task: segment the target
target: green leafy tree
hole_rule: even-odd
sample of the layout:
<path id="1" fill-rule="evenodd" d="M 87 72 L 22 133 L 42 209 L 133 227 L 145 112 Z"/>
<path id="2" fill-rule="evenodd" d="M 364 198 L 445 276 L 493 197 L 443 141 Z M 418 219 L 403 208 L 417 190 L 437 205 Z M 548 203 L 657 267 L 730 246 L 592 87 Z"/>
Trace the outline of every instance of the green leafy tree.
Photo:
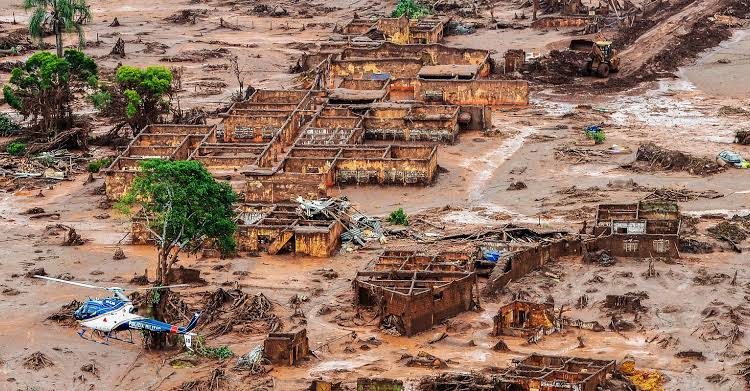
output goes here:
<path id="1" fill-rule="evenodd" d="M 26 118 L 31 118 L 32 128 L 42 131 L 56 133 L 62 130 L 70 129 L 73 125 L 71 105 L 75 97 L 72 89 L 77 88 L 94 87 L 97 83 L 98 67 L 92 59 L 81 52 L 76 50 L 66 50 L 62 58 L 48 52 L 39 52 L 30 57 L 21 67 L 17 67 L 12 70 L 9 82 L 3 88 L 4 100 Z"/>
<path id="2" fill-rule="evenodd" d="M 234 236 L 236 229 L 233 205 L 237 197 L 228 183 L 216 181 L 206 169 L 196 161 L 173 161 L 152 159 L 141 162 L 141 171 L 135 179 L 131 188 L 121 201 L 119 208 L 132 208 L 137 206 L 146 220 L 146 225 L 154 237 L 158 255 L 157 270 L 157 285 L 168 285 L 171 270 L 181 253 L 197 253 L 205 243 L 216 244 L 223 255 L 233 253 L 236 247 Z M 151 314 L 158 319 L 165 319 L 167 314 L 166 307 L 169 294 L 169 290 L 159 290 L 149 305 Z M 164 333 L 149 333 L 145 341 L 151 349 L 162 349 L 170 344 Z"/>
<path id="3" fill-rule="evenodd" d="M 62 37 L 63 33 L 78 33 L 79 45 L 82 48 L 85 44 L 85 37 L 83 26 L 92 21 L 92 15 L 89 6 L 85 0 L 24 0 L 23 7 L 27 10 L 34 10 L 29 21 L 29 30 L 31 37 L 41 41 L 44 34 L 44 30 L 46 26 L 50 26 L 55 34 L 57 55 L 59 57 L 63 57 L 63 48 Z"/>
<path id="4" fill-rule="evenodd" d="M 157 281 L 163 285 L 169 284 L 168 277 L 171 268 L 178 260 L 178 255 L 182 253 L 195 254 L 206 242 L 215 243 L 223 255 L 232 253 L 235 249 L 234 235 L 236 228 L 233 205 L 237 197 L 228 183 L 216 181 L 206 169 L 198 161 L 171 161 L 156 159 L 141 162 L 141 171 L 134 181 L 132 187 L 120 203 L 127 207 L 139 206 L 147 222 L 147 226 L 154 237 L 158 252 Z"/>
<path id="5" fill-rule="evenodd" d="M 130 66 L 120 66 L 117 71 L 115 77 L 116 85 L 113 90 L 109 90 L 106 104 L 107 108 L 99 107 L 100 110 L 109 112 L 125 123 L 129 124 L 135 134 L 147 125 L 159 122 L 161 116 L 169 112 L 171 105 L 173 74 L 168 68 L 161 66 L 151 66 L 144 69 Z"/>

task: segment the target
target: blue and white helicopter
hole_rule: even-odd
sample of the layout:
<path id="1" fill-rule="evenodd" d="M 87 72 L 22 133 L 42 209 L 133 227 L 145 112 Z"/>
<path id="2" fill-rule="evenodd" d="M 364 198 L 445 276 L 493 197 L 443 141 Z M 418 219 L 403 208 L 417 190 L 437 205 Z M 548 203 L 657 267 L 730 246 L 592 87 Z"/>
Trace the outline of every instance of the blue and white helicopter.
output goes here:
<path id="1" fill-rule="evenodd" d="M 105 290 L 113 292 L 113 297 L 101 299 L 88 299 L 74 312 L 73 317 L 81 324 L 82 330 L 77 334 L 86 340 L 93 340 L 93 335 L 97 333 L 104 336 L 104 344 L 108 344 L 110 339 L 133 343 L 132 330 L 144 330 L 182 335 L 187 349 L 192 351 L 192 338 L 197 334 L 190 332 L 196 327 L 200 316 L 200 312 L 195 313 L 186 327 L 181 327 L 138 315 L 131 301 L 123 292 L 127 290 L 150 290 L 189 286 L 185 284 L 142 288 L 102 287 L 83 283 L 63 280 L 39 275 L 33 277 L 88 288 Z M 118 338 L 117 333 L 126 330 L 131 334 L 129 340 Z M 90 331 L 90 337 L 86 336 L 86 331 Z"/>

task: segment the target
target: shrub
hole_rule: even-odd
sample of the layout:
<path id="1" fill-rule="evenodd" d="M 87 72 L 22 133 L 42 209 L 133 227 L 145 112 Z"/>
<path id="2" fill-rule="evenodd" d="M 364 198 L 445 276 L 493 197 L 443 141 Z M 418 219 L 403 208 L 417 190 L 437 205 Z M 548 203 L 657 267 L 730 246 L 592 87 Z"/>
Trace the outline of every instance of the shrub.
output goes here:
<path id="1" fill-rule="evenodd" d="M 210 347 L 206 345 L 204 337 L 199 337 L 195 342 L 195 346 L 194 353 L 199 356 L 218 360 L 222 360 L 233 357 L 235 355 L 233 351 L 226 345 L 218 347 Z"/>
<path id="2" fill-rule="evenodd" d="M 594 140 L 596 145 L 597 144 L 601 144 L 606 140 L 606 136 L 604 132 L 605 131 L 599 131 L 595 132 L 586 132 L 588 138 Z"/>
<path id="3" fill-rule="evenodd" d="M 89 162 L 88 167 L 88 172 L 93 173 L 97 173 L 103 168 L 105 168 L 109 166 L 112 162 L 112 158 L 107 157 L 107 158 L 98 159 L 93 161 Z"/>
<path id="4" fill-rule="evenodd" d="M 6 150 L 10 155 L 15 156 L 21 156 L 25 154 L 26 150 L 26 146 L 24 143 L 18 142 L 12 142 L 7 146 Z"/>
<path id="5" fill-rule="evenodd" d="M 390 213 L 388 217 L 388 221 L 391 223 L 398 225 L 408 226 L 409 225 L 408 216 L 404 211 L 402 207 Z"/>
<path id="6" fill-rule="evenodd" d="M 6 113 L 0 113 L 0 137 L 6 137 L 14 134 L 21 130 L 21 126 L 10 118 Z"/>
<path id="7" fill-rule="evenodd" d="M 112 95 L 107 91 L 100 90 L 90 95 L 89 98 L 92 103 L 97 110 L 101 112 L 102 111 L 106 111 L 109 107 L 112 101 Z"/>
<path id="8" fill-rule="evenodd" d="M 392 13 L 392 17 L 400 17 L 406 15 L 410 19 L 418 19 L 425 16 L 432 14 L 432 9 L 428 6 L 421 4 L 414 0 L 400 0 Z"/>

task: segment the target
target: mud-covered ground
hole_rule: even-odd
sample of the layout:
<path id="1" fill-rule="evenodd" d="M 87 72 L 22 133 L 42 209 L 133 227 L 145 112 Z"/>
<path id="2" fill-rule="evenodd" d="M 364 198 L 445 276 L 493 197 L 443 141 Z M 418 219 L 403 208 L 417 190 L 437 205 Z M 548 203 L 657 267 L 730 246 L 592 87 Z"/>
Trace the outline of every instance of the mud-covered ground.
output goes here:
<path id="1" fill-rule="evenodd" d="M 101 202 L 101 177 L 89 184 L 83 175 L 44 190 L 0 193 L 0 390 L 48 390 L 173 390 L 187 381 L 207 378 L 216 366 L 225 367 L 227 379 L 242 390 L 262 384 L 280 390 L 303 390 L 313 378 L 336 379 L 351 385 L 357 377 L 372 376 L 412 380 L 434 373 L 435 369 L 406 367 L 400 357 L 425 351 L 446 361 L 450 372 L 507 366 L 511 360 L 532 352 L 621 360 L 632 355 L 640 368 L 659 370 L 670 379 L 663 386 L 669 390 L 745 389 L 735 364 L 746 359 L 750 275 L 744 267 L 748 257 L 717 243 L 716 253 L 699 255 L 687 254 L 672 263 L 656 262 L 657 277 L 645 277 L 648 261 L 619 259 L 609 267 L 581 263 L 580 259 L 561 259 L 509 285 L 504 294 L 482 298 L 481 310 L 468 312 L 413 338 L 387 336 L 369 317 L 356 318 L 352 307 L 351 278 L 384 247 L 378 244 L 327 259 L 264 255 L 226 260 L 183 257 L 182 265 L 200 268 L 208 285 L 182 290 L 184 297 L 198 298 L 200 293 L 237 282 L 247 293 L 263 293 L 287 314 L 290 296 L 306 296 L 301 306 L 314 356 L 295 368 L 277 367 L 261 378 L 232 370 L 234 359 L 219 363 L 204 358 L 193 367 L 174 366 L 168 361 L 179 352 L 155 353 L 117 341 L 107 346 L 79 339 L 75 330 L 44 319 L 68 302 L 98 293 L 23 277 L 28 270 L 43 267 L 51 277 L 67 273 L 76 280 L 119 287 L 147 269 L 153 277 L 155 252 L 149 247 L 119 244 L 129 229 L 127 218 Z M 750 146 L 731 145 L 734 131 L 750 127 L 750 117 L 724 108 L 747 107 L 747 79 L 740 77 L 748 34 L 742 31 L 680 73 L 681 78 L 660 80 L 612 95 L 598 89 L 576 89 L 575 94 L 535 84 L 529 108 L 496 110 L 494 117 L 497 136 L 463 132 L 455 145 L 439 147 L 439 164 L 444 170 L 431 188 L 349 187 L 340 189 L 362 212 L 382 216 L 398 207 L 438 225 L 467 230 L 513 222 L 579 231 L 582 221 L 592 219 L 598 202 L 631 202 L 650 194 L 648 188 L 675 187 L 722 193 L 721 198 L 700 198 L 679 204 L 685 214 L 699 218 L 694 238 L 709 240 L 704 231 L 720 217 L 750 214 L 750 180 L 746 171 L 731 169 L 705 178 L 682 172 L 635 171 L 621 166 L 632 163 L 639 145 L 648 142 L 711 159 L 726 148 L 750 156 Z M 285 17 L 258 16 L 249 11 L 253 5 L 172 1 L 92 2 L 95 21 L 87 30 L 87 41 L 102 43 L 86 50 L 110 68 L 119 63 L 185 66 L 185 91 L 179 94 L 185 106 L 214 107 L 227 100 L 236 85 L 223 57 L 169 64 L 160 59 L 193 50 L 225 48 L 240 57 L 246 82 L 258 88 L 286 88 L 294 85 L 294 75 L 285 72 L 307 45 L 325 37 L 355 11 L 363 15 L 393 8 L 393 2 L 339 0 L 310 5 L 280 4 L 292 14 Z M 490 335 L 493 314 L 518 291 L 537 301 L 550 297 L 570 311 L 566 315 L 607 325 L 610 319 L 602 304 L 605 295 L 645 291 L 645 311 L 637 317 L 627 313 L 622 318 L 636 325 L 631 331 L 597 332 L 571 329 L 531 345 L 521 338 L 503 337 L 511 351 L 499 353 L 491 349 L 499 339 Z M 496 57 L 512 46 L 543 53 L 570 38 L 562 31 L 539 32 L 531 29 L 479 30 L 474 34 L 446 38 L 447 44 L 496 49 Z M 228 345 L 239 355 L 262 343 L 264 334 L 235 332 L 207 341 L 212 346 Z M 73 226 L 88 242 L 81 246 L 62 247 L 60 236 L 50 236 L 46 226 L 59 223 Z M 12 28 L 13 11 L 20 24 L 28 17 L 13 1 L 0 0 L 0 28 Z M 207 10 L 195 23 L 175 24 L 163 20 L 186 8 Z M 592 145 L 583 135 L 583 126 L 603 123 L 607 138 L 603 145 Z M 23 359 L 39 350 L 55 365 L 37 371 L 23 367 Z M 60 213 L 60 220 L 31 219 L 20 213 L 34 206 Z M 118 37 L 127 41 L 125 59 L 105 57 Z M 498 3 L 495 19 L 513 19 L 514 4 Z M 675 354 L 688 349 L 703 352 L 704 360 L 678 359 Z M 744 332 L 735 342 L 726 338 L 735 324 Z M 585 308 L 575 309 L 575 301 L 586 293 L 590 302 Z M 241 27 L 238 31 L 219 27 L 219 18 Z M 125 250 L 126 260 L 111 259 L 117 246 Z M 506 190 L 516 180 L 528 185 L 524 190 Z M 323 278 L 322 269 L 332 269 L 339 277 Z M 427 343 L 442 331 L 449 336 L 436 343 Z M 97 374 L 81 370 L 85 364 L 95 364 Z M 166 45 L 158 55 L 146 46 Z M 616 143 L 625 153 L 606 153 Z M 387 246 L 410 243 L 393 237 Z M 576 84 L 592 84 L 592 79 L 576 78 Z M 300 321 L 282 317 L 282 326 Z M 108 27 L 115 16 L 123 26 Z M 664 25 L 645 39 L 663 33 Z M 636 53 L 634 63 L 649 53 Z M 312 18 L 299 16 L 304 8 Z M 732 61 L 717 64 L 725 56 Z"/>

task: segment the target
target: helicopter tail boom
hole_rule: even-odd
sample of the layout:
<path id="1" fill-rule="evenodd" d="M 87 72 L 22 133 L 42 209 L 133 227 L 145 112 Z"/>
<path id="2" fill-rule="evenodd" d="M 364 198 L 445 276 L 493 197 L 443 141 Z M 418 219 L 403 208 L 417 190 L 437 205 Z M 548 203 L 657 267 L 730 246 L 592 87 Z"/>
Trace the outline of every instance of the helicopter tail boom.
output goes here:
<path id="1" fill-rule="evenodd" d="M 181 333 L 188 333 L 194 329 L 197 325 L 201 314 L 200 312 L 195 312 L 191 320 L 184 328 L 180 328 Z"/>

